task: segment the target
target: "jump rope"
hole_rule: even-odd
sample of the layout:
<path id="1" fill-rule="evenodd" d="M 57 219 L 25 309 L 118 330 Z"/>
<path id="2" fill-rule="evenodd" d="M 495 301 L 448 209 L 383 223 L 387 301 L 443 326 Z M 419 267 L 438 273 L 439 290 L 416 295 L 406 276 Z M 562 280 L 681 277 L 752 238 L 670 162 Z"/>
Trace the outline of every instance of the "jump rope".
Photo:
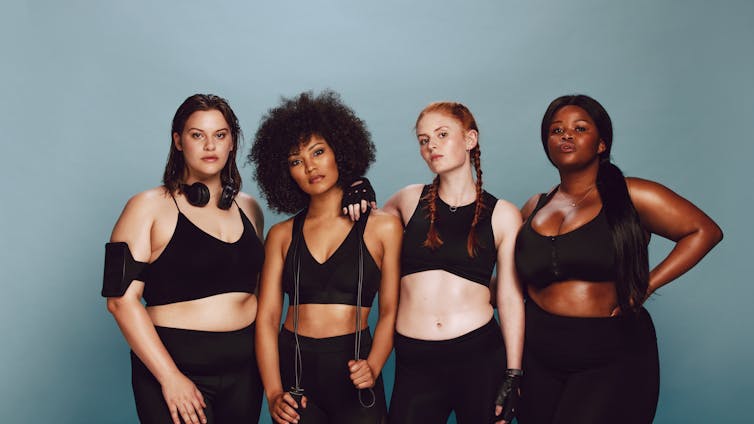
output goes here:
<path id="1" fill-rule="evenodd" d="M 304 389 L 300 386 L 303 373 L 303 368 L 301 350 L 298 335 L 299 311 L 300 265 L 299 247 L 302 236 L 304 219 L 307 211 L 302 211 L 300 223 L 294 230 L 293 251 L 295 263 L 293 307 L 293 316 L 295 351 L 294 358 L 294 371 L 295 377 L 294 386 L 290 388 L 289 392 L 298 402 L 304 394 Z M 363 279 L 363 244 L 364 228 L 369 210 L 367 210 L 364 217 L 355 223 L 359 239 L 359 254 L 356 310 L 354 352 L 354 360 L 360 360 L 361 328 L 362 320 L 361 316 Z M 372 387 L 364 389 L 358 389 L 358 396 L 361 407 L 370 408 L 376 404 L 376 398 Z M 371 402 L 365 402 L 362 395 L 366 391 L 371 397 Z"/>

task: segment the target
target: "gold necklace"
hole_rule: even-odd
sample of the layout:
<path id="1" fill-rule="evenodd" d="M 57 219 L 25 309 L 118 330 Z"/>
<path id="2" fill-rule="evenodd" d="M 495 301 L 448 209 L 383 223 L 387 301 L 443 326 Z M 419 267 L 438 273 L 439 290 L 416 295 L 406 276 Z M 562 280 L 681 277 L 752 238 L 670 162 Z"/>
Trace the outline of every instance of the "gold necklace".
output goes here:
<path id="1" fill-rule="evenodd" d="M 574 208 L 580 204 L 580 203 L 586 199 L 586 198 L 591 192 L 594 189 L 595 185 L 592 185 L 586 192 L 578 201 L 574 202 L 570 200 L 568 200 L 569 205 Z M 562 192 L 561 188 L 559 186 L 558 191 Z"/>

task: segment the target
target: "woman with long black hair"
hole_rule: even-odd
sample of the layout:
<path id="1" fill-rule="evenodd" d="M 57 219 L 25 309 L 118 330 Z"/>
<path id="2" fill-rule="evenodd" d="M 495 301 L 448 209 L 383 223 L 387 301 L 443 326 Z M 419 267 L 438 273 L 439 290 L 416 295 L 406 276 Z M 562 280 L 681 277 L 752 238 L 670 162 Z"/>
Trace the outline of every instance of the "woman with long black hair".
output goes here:
<path id="1" fill-rule="evenodd" d="M 138 416 L 142 423 L 253 423 L 259 420 L 262 389 L 254 355 L 254 324 L 257 307 L 255 291 L 263 259 L 261 236 L 263 217 L 256 200 L 240 191 L 241 181 L 235 159 L 242 134 L 237 117 L 225 99 L 214 95 L 197 94 L 187 98 L 176 111 L 171 128 L 170 151 L 161 186 L 137 194 L 128 201 L 112 232 L 111 241 L 107 246 L 103 295 L 108 297 L 107 304 L 131 348 L 132 382 Z"/>
<path id="2" fill-rule="evenodd" d="M 605 109 L 595 100 L 583 94 L 555 98 L 544 114 L 541 126 L 541 140 L 548 158 L 560 173 L 560 183 L 550 192 L 533 196 L 522 209 L 524 223 L 517 239 L 515 260 L 519 278 L 526 287 L 526 326 L 522 399 L 519 420 L 521 424 L 568 423 L 647 423 L 653 420 L 659 392 L 659 369 L 656 339 L 651 318 L 642 306 L 649 296 L 693 267 L 723 237 L 720 228 L 696 206 L 659 183 L 637 178 L 626 178 L 610 160 L 613 138 L 612 123 Z M 649 271 L 647 246 L 651 233 L 675 241 L 675 246 L 665 259 Z"/>

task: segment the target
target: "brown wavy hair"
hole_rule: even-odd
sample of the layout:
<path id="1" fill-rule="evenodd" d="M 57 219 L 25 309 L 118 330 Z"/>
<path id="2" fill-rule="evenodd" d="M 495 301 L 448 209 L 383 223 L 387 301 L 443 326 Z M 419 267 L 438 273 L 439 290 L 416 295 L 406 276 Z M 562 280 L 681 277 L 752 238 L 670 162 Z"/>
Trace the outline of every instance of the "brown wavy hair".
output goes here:
<path id="1" fill-rule="evenodd" d="M 476 175 L 476 192 L 475 211 L 467 239 L 467 250 L 469 257 L 475 257 L 478 244 L 475 228 L 483 211 L 486 207 L 483 201 L 482 188 L 483 183 L 480 156 L 480 148 L 478 140 L 476 146 L 470 150 L 470 159 Z M 422 110 L 416 121 L 415 128 L 427 113 L 436 112 L 442 113 L 457 120 L 461 124 L 465 131 L 474 130 L 479 133 L 475 119 L 467 107 L 459 102 L 432 102 Z M 430 224 L 428 232 L 423 245 L 431 249 L 439 248 L 443 243 L 436 228 L 437 214 L 437 206 L 436 202 L 440 180 L 436 175 L 424 199 L 427 203 L 425 210 Z"/>
<path id="2" fill-rule="evenodd" d="M 189 117 L 196 111 L 202 111 L 217 110 L 223 115 L 230 129 L 233 144 L 233 148 L 229 154 L 227 161 L 220 174 L 222 185 L 231 185 L 236 192 L 241 188 L 241 177 L 236 162 L 236 154 L 239 143 L 242 139 L 242 132 L 237 117 L 228 103 L 224 98 L 211 94 L 194 94 L 186 99 L 177 109 L 172 122 L 170 137 L 170 149 L 167 162 L 163 176 L 163 185 L 172 195 L 179 191 L 184 179 L 186 165 L 183 153 L 176 148 L 172 138 L 174 133 L 181 134 Z"/>

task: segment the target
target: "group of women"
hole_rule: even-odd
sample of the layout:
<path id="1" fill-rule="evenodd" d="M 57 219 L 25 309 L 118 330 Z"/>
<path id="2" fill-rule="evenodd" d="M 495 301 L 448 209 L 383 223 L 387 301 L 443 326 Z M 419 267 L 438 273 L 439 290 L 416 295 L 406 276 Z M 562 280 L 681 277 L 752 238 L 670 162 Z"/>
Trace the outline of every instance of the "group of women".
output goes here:
<path id="1" fill-rule="evenodd" d="M 723 237 L 720 228 L 697 207 L 658 183 L 624 176 L 610 160 L 613 127 L 605 108 L 587 95 L 562 96 L 551 103 L 542 120 L 541 137 L 546 156 L 559 172 L 561 182 L 548 192 L 533 196 L 521 209 L 483 190 L 479 130 L 471 112 L 461 103 L 439 102 L 428 105 L 418 116 L 415 127 L 418 152 L 436 177 L 427 185 L 410 185 L 397 192 L 379 209 L 373 208 L 365 175 L 376 153 L 365 123 L 331 91 L 303 94 L 283 101 L 263 118 L 248 156 L 261 192 L 272 210 L 294 216 L 271 227 L 264 241 L 262 212 L 255 199 L 243 193 L 235 158 L 242 132 L 236 116 L 224 98 L 199 94 L 186 98 L 173 119 L 170 151 L 162 185 L 130 198 L 107 243 L 103 295 L 132 350 L 132 382 L 138 415 L 142 423 L 257 423 L 264 393 L 275 423 L 444 423 L 453 411 L 460 423 L 511 422 L 515 414 L 519 423 L 647 423 L 653 420 L 660 385 L 656 338 L 651 320 L 642 304 L 656 290 L 690 269 Z M 675 248 L 650 271 L 646 246 L 652 233 L 675 241 Z M 380 373 L 393 347 L 396 353 L 395 383 L 388 408 Z M 379 315 L 373 333 L 366 322 L 376 296 Z M 285 293 L 289 301 L 282 320 Z"/>

